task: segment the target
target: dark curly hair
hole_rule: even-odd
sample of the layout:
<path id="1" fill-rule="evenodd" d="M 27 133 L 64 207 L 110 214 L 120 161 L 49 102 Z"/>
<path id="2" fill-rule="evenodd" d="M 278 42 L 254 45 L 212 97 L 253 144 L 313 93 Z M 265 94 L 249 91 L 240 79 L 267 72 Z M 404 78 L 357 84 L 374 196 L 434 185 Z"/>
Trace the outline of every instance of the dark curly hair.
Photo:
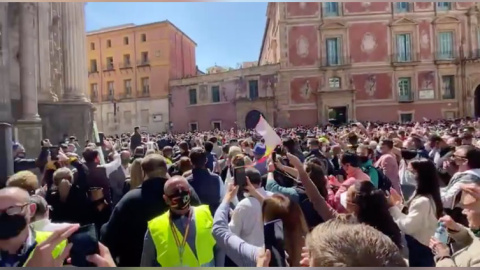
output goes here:
<path id="1" fill-rule="evenodd" d="M 401 233 L 399 228 L 394 221 L 389 211 L 389 206 L 386 198 L 383 192 L 375 187 L 369 180 L 355 183 L 355 195 L 353 201 L 353 203 L 357 205 L 357 211 L 356 215 L 357 219 L 360 223 L 364 223 L 373 227 L 386 235 L 401 249 L 403 248 Z"/>

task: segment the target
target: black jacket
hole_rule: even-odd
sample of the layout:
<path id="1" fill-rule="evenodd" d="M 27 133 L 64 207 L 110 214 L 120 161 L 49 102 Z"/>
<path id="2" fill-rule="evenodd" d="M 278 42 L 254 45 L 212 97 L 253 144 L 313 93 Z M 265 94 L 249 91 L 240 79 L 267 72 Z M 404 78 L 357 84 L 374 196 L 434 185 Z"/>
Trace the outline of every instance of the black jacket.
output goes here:
<path id="1" fill-rule="evenodd" d="M 133 152 L 136 148 L 137 147 L 142 145 L 142 138 L 140 134 L 139 133 L 135 133 L 135 134 L 131 136 L 130 141 L 130 148 L 132 151 Z"/>
<path id="2" fill-rule="evenodd" d="M 48 157 L 49 153 L 47 147 L 42 147 L 42 148 L 39 155 L 37 159 L 19 158 L 15 158 L 14 161 L 14 173 L 25 170 L 29 170 L 37 168 L 39 168 L 42 173 L 44 169 L 44 167 L 48 161 Z"/>
<path id="3" fill-rule="evenodd" d="M 168 210 L 168 206 L 163 198 L 164 190 L 166 179 L 160 178 L 147 179 L 139 188 L 130 191 L 120 200 L 114 209 L 109 221 L 102 228 L 101 242 L 109 248 L 113 258 L 118 258 L 118 267 L 136 267 L 140 266 L 142 252 L 144 239 L 147 229 L 148 221 L 164 213 Z M 198 197 L 192 187 L 191 189 L 191 203 L 194 207 L 200 204 Z"/>

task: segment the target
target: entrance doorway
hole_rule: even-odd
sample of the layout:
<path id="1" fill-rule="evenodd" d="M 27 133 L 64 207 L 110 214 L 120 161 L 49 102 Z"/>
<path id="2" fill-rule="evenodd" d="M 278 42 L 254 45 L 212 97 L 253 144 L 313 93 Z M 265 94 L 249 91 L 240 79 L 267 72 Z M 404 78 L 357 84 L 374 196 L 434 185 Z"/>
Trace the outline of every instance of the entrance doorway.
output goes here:
<path id="1" fill-rule="evenodd" d="M 475 90 L 474 95 L 474 114 L 475 118 L 479 118 L 480 116 L 480 85 L 478 85 Z"/>
<path id="2" fill-rule="evenodd" d="M 341 125 L 347 123 L 348 119 L 347 111 L 347 107 L 346 106 L 343 106 L 339 107 L 330 107 L 328 110 L 328 119 L 331 124 L 337 125 Z"/>
<path id="3" fill-rule="evenodd" d="M 245 125 L 246 129 L 254 129 L 259 121 L 261 116 L 266 119 L 265 117 L 260 111 L 256 110 L 251 110 L 246 114 L 245 121 Z"/>

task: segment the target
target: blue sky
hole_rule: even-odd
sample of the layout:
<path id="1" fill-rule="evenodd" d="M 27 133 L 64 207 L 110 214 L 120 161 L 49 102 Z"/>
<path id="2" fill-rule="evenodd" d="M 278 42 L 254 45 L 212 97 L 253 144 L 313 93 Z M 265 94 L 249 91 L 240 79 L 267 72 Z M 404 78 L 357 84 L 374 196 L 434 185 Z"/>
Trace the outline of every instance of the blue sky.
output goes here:
<path id="1" fill-rule="evenodd" d="M 86 30 L 91 31 L 101 28 L 130 23 L 142 24 L 165 20 L 169 20 L 189 36 L 197 43 L 196 54 L 197 64 L 202 71 L 216 64 L 222 66 L 235 67 L 237 63 L 258 60 L 266 19 L 266 11 L 267 3 L 263 3 L 199 2 L 162 3 L 154 2 L 129 3 L 125 2 L 118 3 L 106 2 L 89 2 L 86 6 Z"/>

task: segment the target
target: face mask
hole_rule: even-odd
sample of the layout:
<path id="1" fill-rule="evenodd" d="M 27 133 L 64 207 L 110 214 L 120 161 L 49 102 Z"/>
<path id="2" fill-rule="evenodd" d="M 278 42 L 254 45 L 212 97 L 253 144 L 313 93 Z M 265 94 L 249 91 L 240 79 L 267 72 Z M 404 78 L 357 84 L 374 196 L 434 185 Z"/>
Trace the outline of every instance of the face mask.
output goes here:
<path id="1" fill-rule="evenodd" d="M 27 225 L 27 221 L 23 215 L 16 215 L 10 216 L 4 213 L 0 215 L 0 228 L 2 228 L 0 231 L 0 240 L 7 240 L 17 236 L 25 229 Z"/>
<path id="2" fill-rule="evenodd" d="M 366 163 L 368 160 L 369 162 L 369 160 L 368 156 L 360 156 L 359 159 L 361 163 Z"/>
<path id="3" fill-rule="evenodd" d="M 170 204 L 170 208 L 176 210 L 183 210 L 189 207 L 191 198 L 190 197 L 190 192 L 188 191 L 182 191 L 178 190 L 175 194 L 169 196 Z"/>
<path id="4" fill-rule="evenodd" d="M 324 154 L 326 152 L 327 148 L 326 146 L 322 146 L 321 150 Z"/>

